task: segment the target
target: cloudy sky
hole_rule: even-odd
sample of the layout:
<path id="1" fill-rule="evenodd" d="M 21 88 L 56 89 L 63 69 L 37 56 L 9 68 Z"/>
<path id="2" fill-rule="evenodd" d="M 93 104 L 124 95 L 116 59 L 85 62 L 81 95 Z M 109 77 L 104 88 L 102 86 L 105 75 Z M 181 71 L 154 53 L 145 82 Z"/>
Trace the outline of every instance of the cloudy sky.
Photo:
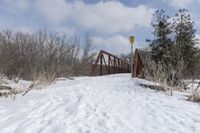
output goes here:
<path id="1" fill-rule="evenodd" d="M 139 47 L 139 48 L 147 46 L 145 42 L 146 38 L 150 38 L 152 29 L 150 24 L 154 11 L 158 9 L 164 9 L 171 17 L 177 12 L 179 8 L 186 8 L 190 11 L 192 18 L 195 22 L 195 27 L 197 30 L 197 32 L 200 36 L 200 0 L 111 0 L 82 0 L 84 1 L 78 0 L 0 0 L 0 30 L 7 29 L 11 29 L 16 31 L 20 31 L 27 32 L 34 31 L 40 29 L 46 29 L 54 31 L 63 32 L 69 34 L 82 34 L 87 31 L 89 31 L 91 35 L 96 46 L 96 50 L 102 49 L 116 54 L 121 53 L 127 53 L 130 51 L 129 38 L 130 35 L 135 35 L 136 39 L 136 43 L 135 47 Z"/>

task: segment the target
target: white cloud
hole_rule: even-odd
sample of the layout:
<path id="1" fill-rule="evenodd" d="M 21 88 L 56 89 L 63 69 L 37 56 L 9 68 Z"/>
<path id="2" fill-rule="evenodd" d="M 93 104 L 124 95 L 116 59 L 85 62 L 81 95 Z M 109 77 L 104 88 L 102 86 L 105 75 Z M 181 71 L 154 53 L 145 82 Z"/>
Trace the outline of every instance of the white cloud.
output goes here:
<path id="1" fill-rule="evenodd" d="M 8 10 L 13 13 L 19 13 L 17 12 L 27 11 L 25 10 L 29 9 L 31 3 L 27 0 L 2 0 L 2 1 L 5 5 L 6 6 L 9 8 Z"/>
<path id="2" fill-rule="evenodd" d="M 74 28 L 79 28 L 87 30 L 92 30 L 102 34 L 114 34 L 118 33 L 134 31 L 136 27 L 142 28 L 146 28 L 150 27 L 152 16 L 154 9 L 144 5 L 140 5 L 135 7 L 129 7 L 118 1 L 100 1 L 96 3 L 92 4 L 85 3 L 82 1 L 75 1 L 71 2 L 64 0 L 36 0 L 32 1 L 24 0 L 2 0 L 6 6 L 8 11 L 13 11 L 11 12 L 17 14 L 16 16 L 21 15 L 18 11 L 28 13 L 31 15 L 32 10 L 34 10 L 34 13 L 39 13 L 33 15 L 38 16 L 41 20 L 38 21 L 44 21 L 50 22 L 52 26 L 65 26 L 69 28 L 67 29 Z M 45 18 L 45 20 L 42 19 Z"/>
<path id="3" fill-rule="evenodd" d="M 69 4 L 64 0 L 36 0 L 36 6 L 38 6 L 39 12 L 40 10 L 42 14 L 43 13 L 46 18 L 51 22 L 56 24 L 61 22 L 65 19 L 67 18 L 70 13 L 71 9 L 72 11 L 70 4 Z"/>
<path id="4" fill-rule="evenodd" d="M 74 15 L 76 22 L 80 25 L 87 28 L 96 30 L 97 31 L 102 33 L 106 33 L 110 34 L 120 32 L 127 32 L 133 30 L 136 26 L 141 27 L 149 27 L 150 25 L 151 20 L 152 16 L 154 10 L 141 5 L 135 8 L 130 8 L 123 5 L 122 3 L 118 2 L 108 1 L 110 2 L 100 2 L 96 4 L 92 5 L 87 5 L 81 2 L 76 2 L 75 6 Z"/>
<path id="5" fill-rule="evenodd" d="M 98 37 L 94 37 L 93 39 L 94 43 L 97 47 L 100 47 L 107 50 L 109 52 L 114 53 L 112 54 L 128 53 L 130 52 L 130 48 L 129 37 L 126 37 L 122 35 L 116 35 L 106 38 Z"/>
<path id="6" fill-rule="evenodd" d="M 71 35 L 76 34 L 76 29 L 72 27 L 62 26 L 54 26 L 56 27 L 51 27 L 51 30 L 58 32 L 61 34 Z"/>
<path id="7" fill-rule="evenodd" d="M 152 16 L 154 10 L 153 8 L 149 8 L 146 6 L 142 5 L 135 7 L 128 7 L 117 1 L 101 1 L 97 3 L 93 4 L 87 4 L 81 1 L 76 1 L 71 3 L 64 0 L 40 0 L 38 4 L 40 10 L 49 20 L 50 21 L 54 23 L 62 23 L 65 19 L 65 22 L 70 22 L 80 27 L 96 31 L 102 33 L 111 34 L 119 32 L 125 32 L 132 31 L 137 27 L 149 27 L 151 22 Z"/>
<path id="8" fill-rule="evenodd" d="M 35 27 L 21 26 L 16 26 L 12 24 L 7 22 L 6 24 L 5 21 L 0 18 L 0 31 L 9 29 L 10 30 L 16 32 L 20 31 L 21 32 L 27 33 L 28 32 L 33 32 L 37 30 L 39 29 L 33 28 Z"/>
<path id="9" fill-rule="evenodd" d="M 20 15 L 21 13 L 18 14 L 17 10 L 24 11 L 24 14 L 29 14 L 32 20 L 33 18 L 32 27 L 28 27 L 18 24 L 20 26 L 16 26 L 13 22 L 9 22 L 5 25 L 14 29 L 25 31 L 29 31 L 31 28 L 40 27 L 46 28 L 49 30 L 53 30 L 61 32 L 74 33 L 80 31 L 89 30 L 95 33 L 100 36 L 93 39 L 96 44 L 109 52 L 118 54 L 121 53 L 130 53 L 130 47 L 129 38 L 121 34 L 126 33 L 133 33 L 136 28 L 149 28 L 151 21 L 153 12 L 156 10 L 145 5 L 141 5 L 133 7 L 127 6 L 122 3 L 118 1 L 100 1 L 94 4 L 88 4 L 81 1 L 75 1 L 71 2 L 64 0 L 36 0 L 32 1 L 24 0 L 18 0 L 21 2 L 17 4 L 12 3 L 12 0 L 7 0 L 10 1 L 6 3 L 8 10 L 12 10 L 17 14 L 16 16 Z M 109 37 L 105 38 L 101 37 L 102 34 L 105 34 Z M 37 22 L 34 23 L 34 21 L 42 22 L 37 24 Z M 27 1 L 24 4 L 23 1 Z M 49 22 L 51 23 L 46 23 L 46 21 Z M 19 16 L 15 18 L 20 18 Z"/>
<path id="10" fill-rule="evenodd" d="M 127 54 L 131 52 L 131 45 L 129 40 L 129 36 L 125 36 L 120 34 L 116 34 L 116 35 L 104 37 L 93 37 L 93 40 L 95 47 L 100 48 L 101 48 L 101 49 L 97 49 L 97 50 L 101 50 L 102 49 L 105 50 L 108 52 L 119 55 L 121 53 Z M 146 47 L 146 43 L 144 42 L 140 42 L 139 40 L 135 40 L 134 47 L 133 45 L 133 50 L 135 50 L 135 48 L 142 48 Z"/>
<path id="11" fill-rule="evenodd" d="M 164 0 L 162 1 L 169 2 L 172 7 L 177 8 L 185 8 L 192 4 L 195 0 Z"/>

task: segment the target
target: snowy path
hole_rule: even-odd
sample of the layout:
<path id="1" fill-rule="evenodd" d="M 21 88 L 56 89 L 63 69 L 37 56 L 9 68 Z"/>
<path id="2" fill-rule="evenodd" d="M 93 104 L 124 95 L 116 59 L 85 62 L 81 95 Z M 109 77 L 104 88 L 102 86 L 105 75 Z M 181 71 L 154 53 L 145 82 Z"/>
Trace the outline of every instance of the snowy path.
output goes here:
<path id="1" fill-rule="evenodd" d="M 173 133 L 200 133 L 200 104 L 184 101 L 182 96 L 168 96 L 162 93 L 141 87 L 136 84 L 139 82 L 145 82 L 138 79 L 131 80 L 128 74 L 122 74 L 120 75 L 113 75 L 93 78 L 87 77 L 76 78 L 75 80 L 58 81 L 58 82 L 42 90 L 35 90 L 24 96 L 19 95 L 14 102 L 10 99 L 0 98 L 0 132 L 3 133 Z"/>

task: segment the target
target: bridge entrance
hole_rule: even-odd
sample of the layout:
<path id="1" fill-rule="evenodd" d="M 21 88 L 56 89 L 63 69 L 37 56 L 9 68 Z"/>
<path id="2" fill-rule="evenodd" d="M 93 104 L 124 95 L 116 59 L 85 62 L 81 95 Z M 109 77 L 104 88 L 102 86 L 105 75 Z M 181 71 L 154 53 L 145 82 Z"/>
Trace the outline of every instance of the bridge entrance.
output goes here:
<path id="1" fill-rule="evenodd" d="M 131 72 L 131 68 L 130 63 L 121 59 L 114 55 L 103 50 L 100 50 L 100 51 L 95 62 L 96 63 L 92 65 L 91 76 L 99 76 L 111 74 L 122 73 L 129 73 Z M 140 56 L 138 48 L 137 50 L 136 48 L 135 53 L 134 59 L 133 70 L 132 77 L 144 77 L 144 66 L 142 62 L 141 56 Z"/>

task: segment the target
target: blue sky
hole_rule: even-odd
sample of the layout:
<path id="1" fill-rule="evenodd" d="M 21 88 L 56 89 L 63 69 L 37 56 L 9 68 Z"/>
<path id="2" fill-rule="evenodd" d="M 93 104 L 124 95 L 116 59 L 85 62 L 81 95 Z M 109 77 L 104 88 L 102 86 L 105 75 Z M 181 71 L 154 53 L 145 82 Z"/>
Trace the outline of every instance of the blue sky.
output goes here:
<path id="1" fill-rule="evenodd" d="M 135 47 L 141 48 L 147 46 L 145 41 L 147 38 L 151 38 L 151 33 L 152 29 L 150 24 L 152 19 L 152 15 L 156 9 L 164 9 L 166 13 L 172 16 L 181 8 L 186 8 L 190 11 L 192 18 L 195 22 L 195 27 L 197 30 L 197 34 L 200 35 L 200 13 L 200 0 L 112 0 L 114 1 L 106 0 L 36 0 L 0 0 L 0 29 L 10 29 L 16 31 L 31 32 L 40 29 L 47 29 L 53 31 L 63 32 L 69 34 L 78 34 L 82 35 L 84 32 L 89 31 L 92 37 L 97 50 L 102 49 L 109 51 L 116 54 L 123 53 L 127 53 L 130 51 L 129 38 L 130 35 L 135 35 L 136 39 Z"/>

